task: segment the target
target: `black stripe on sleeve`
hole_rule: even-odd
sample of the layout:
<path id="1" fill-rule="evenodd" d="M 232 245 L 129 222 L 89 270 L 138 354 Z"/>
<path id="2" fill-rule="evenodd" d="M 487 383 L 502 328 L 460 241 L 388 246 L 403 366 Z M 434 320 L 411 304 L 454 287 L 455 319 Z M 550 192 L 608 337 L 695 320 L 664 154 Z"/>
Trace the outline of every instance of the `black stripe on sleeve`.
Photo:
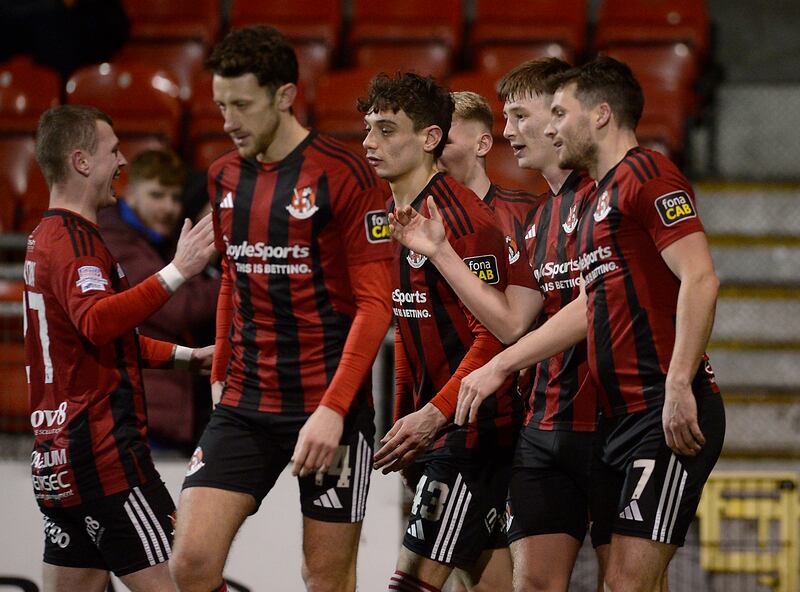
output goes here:
<path id="1" fill-rule="evenodd" d="M 661 174 L 659 169 L 654 159 L 650 153 L 646 151 L 642 151 L 641 154 L 647 159 L 651 166 L 654 172 L 654 176 L 660 176 Z"/>
<path id="2" fill-rule="evenodd" d="M 314 138 L 331 150 L 336 152 L 349 161 L 355 164 L 363 176 L 365 186 L 372 186 L 376 184 L 373 171 L 371 170 L 366 162 L 344 146 L 332 139 L 321 135 L 319 135 Z"/>
<path id="3" fill-rule="evenodd" d="M 631 158 L 626 158 L 624 162 L 628 166 L 642 184 L 646 182 L 644 175 L 640 172 L 635 164 Z"/>
<path id="4" fill-rule="evenodd" d="M 70 238 L 72 245 L 75 258 L 80 257 L 80 252 L 79 250 L 74 228 L 72 227 L 71 220 L 65 217 L 63 219 L 64 225 Z"/>
<path id="5" fill-rule="evenodd" d="M 644 159 L 642 158 L 641 153 L 635 152 L 630 155 L 639 164 L 647 179 L 648 180 L 652 179 L 654 175 L 649 169 Z"/>
<path id="6" fill-rule="evenodd" d="M 459 210 L 463 216 L 464 221 L 469 233 L 474 233 L 475 231 L 466 209 L 448 184 L 444 180 L 440 178 L 436 183 L 437 186 L 441 186 L 447 194 L 451 196 L 455 206 Z"/>
<path id="7" fill-rule="evenodd" d="M 366 189 L 370 184 L 363 178 L 363 172 L 359 171 L 359 167 L 354 164 L 353 161 L 349 160 L 341 153 L 338 154 L 331 151 L 332 149 L 324 147 L 320 142 L 316 142 L 317 138 L 315 138 L 311 145 L 321 153 L 344 164 L 349 169 L 356 181 L 360 189 Z M 348 156 L 351 156 L 348 152 Z"/>

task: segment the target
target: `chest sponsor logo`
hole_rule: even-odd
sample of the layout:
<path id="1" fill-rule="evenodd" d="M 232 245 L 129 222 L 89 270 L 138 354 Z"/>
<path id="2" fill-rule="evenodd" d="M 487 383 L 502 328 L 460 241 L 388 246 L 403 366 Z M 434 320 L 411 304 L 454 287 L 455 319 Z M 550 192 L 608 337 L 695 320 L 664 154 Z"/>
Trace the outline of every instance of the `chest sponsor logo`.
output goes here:
<path id="1" fill-rule="evenodd" d="M 26 285 L 31 287 L 35 287 L 35 272 L 36 262 L 32 261 L 25 261 L 23 271 L 23 275 L 24 281 Z"/>
<path id="2" fill-rule="evenodd" d="M 520 255 L 520 251 L 516 241 L 510 236 L 506 236 L 505 239 L 508 252 L 509 262 L 511 264 L 515 263 L 519 259 Z"/>
<path id="3" fill-rule="evenodd" d="M 57 449 L 44 452 L 33 451 L 31 457 L 31 468 L 40 469 L 64 465 L 67 464 L 67 455 L 65 449 Z"/>
<path id="4" fill-rule="evenodd" d="M 495 255 L 482 255 L 474 257 L 465 258 L 464 261 L 472 272 L 474 274 L 487 284 L 497 284 L 499 281 L 499 271 L 497 261 Z"/>
<path id="5" fill-rule="evenodd" d="M 587 286 L 599 277 L 609 272 L 619 269 L 615 261 L 605 261 L 612 257 L 612 251 L 610 247 L 606 246 L 600 246 L 593 251 L 582 254 L 579 259 L 580 267 L 582 271 L 584 280 Z"/>
<path id="6" fill-rule="evenodd" d="M 307 219 L 314 215 L 320 209 L 316 204 L 316 197 L 315 193 L 311 187 L 307 186 L 299 190 L 294 188 L 293 193 L 293 197 L 290 203 L 286 208 L 292 216 L 298 219 Z"/>
<path id="7" fill-rule="evenodd" d="M 30 417 L 31 425 L 36 435 L 46 435 L 58 433 L 67 419 L 67 402 L 63 401 L 56 410 L 43 409 L 45 410 L 35 410 Z"/>
<path id="8" fill-rule="evenodd" d="M 427 260 L 427 256 L 422 255 L 417 253 L 410 249 L 406 258 L 409 265 L 413 268 L 417 269 L 423 266 Z"/>
<path id="9" fill-rule="evenodd" d="M 193 475 L 205 466 L 205 464 L 203 461 L 203 452 L 202 448 L 198 446 L 195 450 L 189 463 L 187 469 L 185 476 L 187 477 Z"/>
<path id="10" fill-rule="evenodd" d="M 365 227 L 367 240 L 371 243 L 385 243 L 391 240 L 387 213 L 382 210 L 368 211 L 365 217 Z"/>
<path id="11" fill-rule="evenodd" d="M 577 226 L 578 222 L 577 209 L 577 204 L 573 204 L 570 208 L 568 214 L 567 220 L 561 225 L 563 229 L 566 234 L 570 234 L 574 231 Z"/>
<path id="12" fill-rule="evenodd" d="M 655 206 L 663 224 L 668 227 L 672 226 L 684 220 L 694 218 L 697 216 L 691 200 L 686 192 L 682 191 L 676 191 L 658 197 L 655 201 Z"/>
<path id="13" fill-rule="evenodd" d="M 395 305 L 393 311 L 396 317 L 405 318 L 430 318 L 430 311 L 424 307 L 420 309 L 415 306 L 419 304 L 426 305 L 428 302 L 428 293 L 416 290 L 407 292 L 397 288 L 392 293 L 392 300 Z M 406 305 L 414 305 L 414 308 L 405 308 Z"/>
<path id="14" fill-rule="evenodd" d="M 593 216 L 595 222 L 600 222 L 606 218 L 611 211 L 610 201 L 610 197 L 608 191 L 604 191 L 598 200 Z"/>
<path id="15" fill-rule="evenodd" d="M 71 496 L 74 493 L 68 480 L 68 471 L 64 470 L 59 472 L 48 475 L 32 475 L 32 483 L 36 499 L 60 499 Z"/>
<path id="16" fill-rule="evenodd" d="M 78 279 L 76 282 L 76 286 L 80 288 L 82 293 L 89 291 L 105 291 L 108 283 L 108 280 L 104 278 L 102 270 L 98 267 L 94 266 L 83 266 L 77 269 Z"/>
<path id="17" fill-rule="evenodd" d="M 270 245 L 260 241 L 252 244 L 246 241 L 240 244 L 230 244 L 225 238 L 226 247 L 225 253 L 228 258 L 234 261 L 236 273 L 284 275 L 305 275 L 313 273 L 307 259 L 311 255 L 310 247 L 296 244 L 287 246 L 283 245 Z M 248 259 L 240 262 L 239 259 Z"/>
<path id="18" fill-rule="evenodd" d="M 220 201 L 220 209 L 232 209 L 234 206 L 233 193 L 229 191 L 224 198 Z"/>
<path id="19" fill-rule="evenodd" d="M 580 286 L 580 265 L 578 259 L 572 259 L 567 261 L 547 261 L 534 270 L 534 277 L 539 284 L 542 291 L 546 293 L 553 290 L 572 289 Z"/>

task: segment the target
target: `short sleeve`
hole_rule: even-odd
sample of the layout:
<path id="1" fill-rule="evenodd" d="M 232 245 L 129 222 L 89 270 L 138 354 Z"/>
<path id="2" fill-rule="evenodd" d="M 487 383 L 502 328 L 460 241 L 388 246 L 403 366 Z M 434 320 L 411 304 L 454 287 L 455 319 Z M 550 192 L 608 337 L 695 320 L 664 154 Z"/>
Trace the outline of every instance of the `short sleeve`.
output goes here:
<path id="1" fill-rule="evenodd" d="M 225 251 L 225 245 L 222 239 L 222 234 L 220 218 L 219 205 L 217 202 L 217 194 L 222 191 L 223 187 L 220 182 L 219 172 L 212 166 L 208 171 L 207 191 L 211 207 L 213 228 L 214 232 L 214 242 L 216 250 L 224 255 Z"/>
<path id="2" fill-rule="evenodd" d="M 475 231 L 451 242 L 456 251 L 473 274 L 486 283 L 503 292 L 510 282 L 508 250 L 503 232 L 494 225 L 484 224 L 475 228 Z"/>
<path id="3" fill-rule="evenodd" d="M 698 215 L 694 195 L 688 181 L 679 179 L 670 180 L 659 176 L 641 186 L 632 198 L 632 209 L 642 225 L 651 237 L 659 251 L 687 235 L 705 230 Z"/>
<path id="4" fill-rule="evenodd" d="M 340 234 L 346 251 L 347 260 L 349 265 L 390 258 L 392 257 L 391 243 L 386 208 L 386 195 L 378 184 L 366 185 L 352 174 L 341 174 L 335 181 L 332 194 L 332 204 L 337 230 Z"/>

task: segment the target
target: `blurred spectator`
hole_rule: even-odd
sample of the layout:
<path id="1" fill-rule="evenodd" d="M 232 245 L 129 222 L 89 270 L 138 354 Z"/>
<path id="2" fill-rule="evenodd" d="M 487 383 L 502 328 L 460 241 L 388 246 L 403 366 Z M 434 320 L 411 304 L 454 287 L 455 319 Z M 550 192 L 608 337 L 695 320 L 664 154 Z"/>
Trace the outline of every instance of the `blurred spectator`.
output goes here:
<path id="1" fill-rule="evenodd" d="M 118 201 L 116 206 L 101 211 L 98 218 L 101 233 L 110 251 L 120 263 L 132 286 L 138 284 L 170 261 L 174 250 L 176 235 L 182 224 L 183 205 L 181 200 L 187 172 L 178 156 L 169 151 L 148 150 L 140 153 L 130 162 L 129 183 L 125 198 Z M 145 389 L 147 393 L 150 435 L 154 443 L 175 447 L 188 453 L 193 449 L 198 430 L 203 428 L 210 412 L 210 394 L 207 376 L 195 380 L 187 371 L 143 370 Z M 213 269 L 187 282 L 187 289 L 181 290 L 139 329 L 148 336 L 189 346 L 206 345 L 213 342 L 216 301 L 219 285 L 218 275 Z"/>

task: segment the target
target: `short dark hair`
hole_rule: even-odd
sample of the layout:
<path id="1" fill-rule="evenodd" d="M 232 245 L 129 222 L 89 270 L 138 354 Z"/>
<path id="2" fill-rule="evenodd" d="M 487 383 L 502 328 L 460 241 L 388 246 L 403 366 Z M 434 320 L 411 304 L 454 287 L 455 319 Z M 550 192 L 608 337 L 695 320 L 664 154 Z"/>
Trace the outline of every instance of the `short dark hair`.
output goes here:
<path id="1" fill-rule="evenodd" d="M 638 81 L 627 64 L 606 56 L 600 56 L 580 67 L 571 69 L 558 77 L 558 86 L 562 87 L 571 84 L 576 84 L 576 96 L 583 106 L 593 107 L 602 102 L 608 103 L 619 126 L 635 130 L 641 117 L 644 106 L 644 97 L 642 89 Z"/>
<path id="2" fill-rule="evenodd" d="M 430 76 L 424 77 L 414 73 L 398 73 L 393 78 L 383 72 L 373 78 L 369 85 L 367 98 L 358 98 L 357 107 L 362 114 L 390 110 L 396 113 L 401 110 L 410 118 L 416 132 L 427 126 L 435 125 L 441 128 L 443 133 L 441 140 L 434 150 L 433 156 L 438 159 L 444 150 L 451 124 L 454 108 L 454 101 L 447 89 L 440 85 Z"/>
<path id="3" fill-rule="evenodd" d="M 502 101 L 546 95 L 553 95 L 557 87 L 556 82 L 557 76 L 571 69 L 569 64 L 557 58 L 547 57 L 524 62 L 515 67 L 503 76 L 497 85 L 498 98 Z"/>
<path id="4" fill-rule="evenodd" d="M 206 62 L 206 67 L 215 74 L 224 77 L 237 77 L 250 73 L 256 76 L 260 86 L 265 87 L 272 93 L 283 84 L 291 83 L 296 84 L 298 80 L 298 63 L 294 50 L 284 35 L 273 27 L 260 25 L 236 29 L 227 34 L 223 40 L 215 46 Z"/>
<path id="5" fill-rule="evenodd" d="M 92 154 L 96 152 L 98 140 L 97 121 L 103 121 L 113 126 L 111 118 L 104 112 L 94 107 L 81 105 L 60 105 L 45 111 L 40 118 L 38 123 L 35 146 L 36 158 L 49 187 L 66 179 L 68 171 L 68 155 L 75 150 L 85 150 Z"/>
<path id="6" fill-rule="evenodd" d="M 163 149 L 159 150 L 145 150 L 137 154 L 132 160 L 130 164 L 128 176 L 131 184 L 143 180 L 155 180 L 165 186 L 178 186 L 183 187 L 187 176 L 187 170 L 180 158 L 171 150 Z"/>

